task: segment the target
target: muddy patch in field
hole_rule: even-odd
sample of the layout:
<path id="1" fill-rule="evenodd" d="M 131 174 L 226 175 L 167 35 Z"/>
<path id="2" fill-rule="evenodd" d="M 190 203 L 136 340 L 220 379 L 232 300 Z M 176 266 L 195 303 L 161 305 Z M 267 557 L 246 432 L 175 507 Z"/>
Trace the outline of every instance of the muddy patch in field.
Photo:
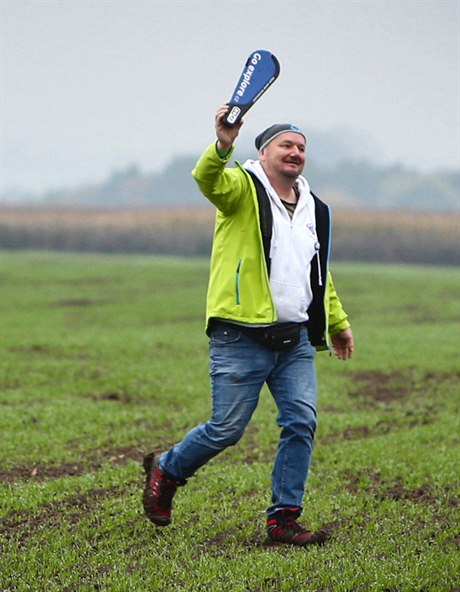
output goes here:
<path id="1" fill-rule="evenodd" d="M 445 389 L 457 384 L 460 377 L 460 372 L 446 373 L 427 372 L 421 375 L 415 367 L 410 367 L 403 371 L 396 371 L 388 373 L 375 370 L 352 373 L 353 386 L 348 393 L 351 398 L 360 399 L 360 406 L 372 406 L 377 403 L 389 404 L 407 399 L 415 396 L 419 397 L 428 393 L 436 393 L 441 388 Z"/>
<path id="2" fill-rule="evenodd" d="M 377 435 L 379 433 L 375 430 L 375 426 L 350 426 L 339 432 L 337 432 L 315 437 L 315 443 L 322 445 L 328 445 L 343 441 L 359 440 Z"/>
<path id="3" fill-rule="evenodd" d="M 458 507 L 459 501 L 455 491 L 450 486 L 445 486 L 439 490 L 428 483 L 415 488 L 409 488 L 405 483 L 402 477 L 398 476 L 391 482 L 386 481 L 379 472 L 376 472 L 369 469 L 360 471 L 354 473 L 350 471 L 344 474 L 345 482 L 345 489 L 355 495 L 361 493 L 369 494 L 379 500 L 392 499 L 396 501 L 409 501 L 415 503 L 419 503 L 433 505 L 443 505 L 447 507 Z"/>
<path id="4" fill-rule="evenodd" d="M 160 401 L 161 399 L 161 395 L 153 391 L 149 392 L 145 397 L 127 392 L 109 391 L 107 392 L 93 392 L 85 393 L 81 395 L 83 398 L 88 399 L 97 403 L 102 402 L 108 402 L 119 403 L 123 405 L 146 405 L 151 406 L 153 402 Z"/>
<path id="5" fill-rule="evenodd" d="M 99 393 L 89 393 L 86 397 L 92 400 L 97 402 L 102 401 L 109 401 L 118 402 L 124 404 L 131 404 L 148 403 L 152 402 L 141 398 L 137 398 L 132 395 L 128 393 L 122 393 L 113 391 L 115 392 Z"/>
<path id="6" fill-rule="evenodd" d="M 16 353 L 39 354 L 48 354 L 52 351 L 49 346 L 42 344 L 27 344 L 23 345 L 10 348 L 9 351 Z"/>
<path id="7" fill-rule="evenodd" d="M 358 397 L 375 402 L 381 402 L 388 403 L 401 400 L 411 393 L 413 389 L 411 378 L 401 372 L 386 373 L 377 371 L 367 371 L 365 372 L 358 372 L 353 374 L 354 389 L 349 392 L 350 397 Z"/>
<path id="8" fill-rule="evenodd" d="M 87 307 L 95 305 L 104 305 L 108 303 L 108 300 L 99 300 L 84 298 L 78 299 L 68 299 L 56 301 L 51 304 L 52 306 L 65 307 Z"/>
<path id="9" fill-rule="evenodd" d="M 316 437 L 317 442 L 322 445 L 327 445 L 345 441 L 354 441 L 384 435 L 392 432 L 396 432 L 411 429 L 415 427 L 428 425 L 436 421 L 438 410 L 431 404 L 416 410 L 408 410 L 389 419 L 381 420 L 371 425 L 364 425 L 350 426 L 339 432 L 335 432 Z"/>
<path id="10" fill-rule="evenodd" d="M 74 476 L 78 476 L 100 470 L 104 463 L 108 463 L 115 466 L 119 465 L 123 465 L 132 460 L 140 462 L 145 454 L 142 450 L 136 447 L 117 447 L 119 448 L 99 449 L 85 455 L 85 462 L 63 462 L 57 465 L 41 462 L 33 462 L 27 465 L 24 464 L 6 469 L 0 469 L 0 479 L 7 482 L 26 481 L 34 480 L 39 481 Z"/>
<path id="11" fill-rule="evenodd" d="M 5 536 L 8 539 L 13 537 L 21 543 L 27 542 L 28 538 L 32 535 L 45 527 L 47 528 L 60 523 L 64 520 L 66 524 L 76 524 L 84 517 L 88 516 L 90 510 L 96 507 L 107 498 L 112 497 L 120 493 L 123 489 L 119 486 L 109 488 L 104 488 L 94 489 L 84 493 L 78 494 L 62 500 L 44 504 L 38 511 L 15 511 L 0 520 L 0 525 Z"/>

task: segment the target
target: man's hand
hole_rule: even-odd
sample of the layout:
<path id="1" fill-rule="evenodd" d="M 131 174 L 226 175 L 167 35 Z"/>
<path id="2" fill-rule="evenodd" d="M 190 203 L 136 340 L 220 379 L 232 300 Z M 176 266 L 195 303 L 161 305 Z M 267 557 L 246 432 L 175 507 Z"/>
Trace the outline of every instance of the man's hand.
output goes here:
<path id="1" fill-rule="evenodd" d="M 215 125 L 217 140 L 218 140 L 217 147 L 219 151 L 226 152 L 230 150 L 235 140 L 239 133 L 239 131 L 244 122 L 241 120 L 235 127 L 228 127 L 222 122 L 222 118 L 227 114 L 229 108 L 228 104 L 223 104 L 217 111 L 215 119 Z"/>
<path id="2" fill-rule="evenodd" d="M 353 354 L 354 350 L 354 345 L 353 336 L 351 328 L 346 329 L 333 335 L 331 335 L 331 339 L 333 350 L 337 358 L 341 360 L 346 360 L 351 358 Z"/>

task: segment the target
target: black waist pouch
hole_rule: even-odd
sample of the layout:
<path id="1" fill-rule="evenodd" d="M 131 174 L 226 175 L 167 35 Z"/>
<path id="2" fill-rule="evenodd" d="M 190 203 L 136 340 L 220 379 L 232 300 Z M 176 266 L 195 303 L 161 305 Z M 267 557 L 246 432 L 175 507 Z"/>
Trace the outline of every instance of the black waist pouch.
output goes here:
<path id="1" fill-rule="evenodd" d="M 267 327 L 249 327 L 238 325 L 238 328 L 241 332 L 255 341 L 273 350 L 283 350 L 291 348 L 298 344 L 300 340 L 300 333 L 304 325 L 301 323 L 280 323 Z"/>

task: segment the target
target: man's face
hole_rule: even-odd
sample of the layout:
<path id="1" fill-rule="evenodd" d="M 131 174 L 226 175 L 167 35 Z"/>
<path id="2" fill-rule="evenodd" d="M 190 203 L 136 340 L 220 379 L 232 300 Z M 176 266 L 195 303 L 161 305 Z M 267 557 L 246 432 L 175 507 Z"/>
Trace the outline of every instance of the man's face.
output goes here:
<path id="1" fill-rule="evenodd" d="M 301 134 L 287 131 L 276 137 L 264 148 L 260 151 L 259 158 L 268 177 L 278 175 L 294 179 L 298 177 L 302 172 L 305 165 L 306 157 L 306 151 L 305 139 Z"/>

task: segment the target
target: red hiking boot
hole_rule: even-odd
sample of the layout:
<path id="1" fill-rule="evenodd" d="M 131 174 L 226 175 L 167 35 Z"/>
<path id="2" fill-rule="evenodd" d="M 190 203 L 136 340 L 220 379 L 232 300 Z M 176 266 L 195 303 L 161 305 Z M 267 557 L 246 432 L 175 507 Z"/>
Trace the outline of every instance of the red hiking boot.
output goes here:
<path id="1" fill-rule="evenodd" d="M 300 509 L 296 508 L 283 508 L 267 518 L 267 529 L 269 538 L 276 543 L 282 543 L 300 546 L 304 546 L 312 544 L 320 544 L 324 543 L 327 537 L 326 533 L 322 531 L 314 532 L 308 531 L 298 524 L 296 520 L 300 514 Z"/>
<path id="2" fill-rule="evenodd" d="M 171 523 L 172 500 L 178 486 L 185 484 L 185 480 L 180 482 L 171 478 L 163 471 L 160 468 L 156 462 L 154 453 L 151 453 L 144 458 L 143 467 L 146 474 L 146 485 L 143 494 L 143 505 L 146 516 L 155 524 L 159 526 L 165 526 Z"/>

